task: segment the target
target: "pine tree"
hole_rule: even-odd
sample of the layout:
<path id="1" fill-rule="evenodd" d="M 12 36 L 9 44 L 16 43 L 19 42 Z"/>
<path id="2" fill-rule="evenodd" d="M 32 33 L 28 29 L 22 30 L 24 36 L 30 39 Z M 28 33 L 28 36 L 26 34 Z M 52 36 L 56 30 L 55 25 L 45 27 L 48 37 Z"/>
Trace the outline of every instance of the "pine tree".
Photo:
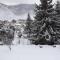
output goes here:
<path id="1" fill-rule="evenodd" d="M 60 1 L 57 1 L 56 8 L 55 7 L 57 14 L 60 14 Z"/>
<path id="2" fill-rule="evenodd" d="M 26 25 L 24 31 L 27 35 L 29 38 L 30 36 L 30 34 L 32 33 L 31 30 L 32 25 L 31 27 L 32 22 L 29 12 L 28 15 L 26 22 Z"/>
<path id="3" fill-rule="evenodd" d="M 33 37 L 30 39 L 33 40 L 32 43 L 37 44 L 46 44 L 53 45 L 56 39 L 55 25 L 54 19 L 53 21 L 52 19 L 52 15 L 53 17 L 56 13 L 55 12 L 52 4 L 52 0 L 40 0 L 41 4 L 37 5 L 36 6 L 35 13 L 36 11 L 35 21 L 33 23 L 33 28 L 32 29 L 33 33 Z"/>
<path id="4" fill-rule="evenodd" d="M 55 35 L 57 35 L 57 39 L 60 40 L 60 1 L 57 1 L 56 7 L 55 8 L 56 14 L 53 19 L 55 19 L 55 23 L 56 23 L 55 29 L 57 34 Z M 58 44 L 60 44 L 59 40 L 58 42 L 57 40 Z"/>

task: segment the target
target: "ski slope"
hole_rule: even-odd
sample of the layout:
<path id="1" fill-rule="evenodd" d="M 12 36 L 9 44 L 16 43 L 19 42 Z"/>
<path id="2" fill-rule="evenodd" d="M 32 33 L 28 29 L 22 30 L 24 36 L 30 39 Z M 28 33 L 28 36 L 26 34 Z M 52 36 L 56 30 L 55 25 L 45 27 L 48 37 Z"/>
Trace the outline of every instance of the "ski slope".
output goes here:
<path id="1" fill-rule="evenodd" d="M 12 48 L 11 51 L 9 50 L 8 46 L 0 46 L 0 60 L 60 60 L 60 46 L 57 45 L 56 49 L 55 47 L 47 46 L 43 46 L 43 48 L 39 48 L 39 46 L 31 45 L 15 45 L 10 47 Z"/>

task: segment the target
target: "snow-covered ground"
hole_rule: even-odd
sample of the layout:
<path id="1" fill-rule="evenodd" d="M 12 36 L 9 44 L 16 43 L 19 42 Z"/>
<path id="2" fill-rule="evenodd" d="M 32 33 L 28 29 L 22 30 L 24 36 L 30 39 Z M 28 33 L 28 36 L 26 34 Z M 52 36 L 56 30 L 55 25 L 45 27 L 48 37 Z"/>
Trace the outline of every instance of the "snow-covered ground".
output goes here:
<path id="1" fill-rule="evenodd" d="M 13 43 L 15 44 L 11 46 L 11 50 L 10 51 L 9 46 L 4 46 L 6 45 L 0 46 L 0 60 L 60 60 L 60 46 L 58 45 L 55 47 L 50 46 L 46 45 L 41 46 L 37 45 L 30 45 L 30 42 L 28 41 L 29 40 L 24 38 L 24 33 L 21 38 L 18 38 L 17 34 L 15 31 L 14 39 Z M 20 44 L 18 44 L 18 42 L 20 39 Z"/>
<path id="2" fill-rule="evenodd" d="M 39 48 L 39 46 L 31 45 L 15 45 L 10 48 L 12 48 L 11 51 L 9 50 L 8 46 L 0 46 L 0 60 L 60 60 L 60 46 L 58 46 L 55 48 L 54 48 L 50 46 L 43 46 L 43 48 Z"/>

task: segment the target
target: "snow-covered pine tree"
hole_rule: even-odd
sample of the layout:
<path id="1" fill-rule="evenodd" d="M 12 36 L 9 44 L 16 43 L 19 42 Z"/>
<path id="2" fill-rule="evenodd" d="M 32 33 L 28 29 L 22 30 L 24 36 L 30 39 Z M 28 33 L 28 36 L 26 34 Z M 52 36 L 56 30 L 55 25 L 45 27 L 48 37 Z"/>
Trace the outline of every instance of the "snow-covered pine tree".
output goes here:
<path id="1" fill-rule="evenodd" d="M 57 1 L 57 3 L 55 9 L 56 14 L 53 18 L 54 21 L 56 25 L 55 28 L 57 39 L 57 43 L 60 44 L 60 40 L 59 42 L 60 38 L 60 1 Z"/>
<path id="2" fill-rule="evenodd" d="M 41 4 L 37 5 L 36 3 L 36 7 L 35 12 L 36 12 L 35 21 L 33 23 L 33 29 L 32 27 L 33 34 L 31 39 L 33 44 L 37 44 L 35 45 L 40 44 L 46 44 L 53 45 L 56 39 L 56 32 L 54 31 L 55 29 L 54 30 L 55 23 L 56 22 L 52 21 L 51 17 L 55 15 L 55 12 L 52 4 L 52 0 L 40 0 Z"/>
<path id="3" fill-rule="evenodd" d="M 60 1 L 57 1 L 56 7 L 55 7 L 57 14 L 60 14 Z"/>
<path id="4" fill-rule="evenodd" d="M 28 18 L 27 16 L 26 24 L 24 25 L 26 25 L 24 29 L 24 33 L 27 34 L 27 37 L 30 37 L 31 32 L 32 34 L 31 29 L 32 25 L 30 24 L 32 24 L 32 20 L 29 13 L 28 14 Z"/>

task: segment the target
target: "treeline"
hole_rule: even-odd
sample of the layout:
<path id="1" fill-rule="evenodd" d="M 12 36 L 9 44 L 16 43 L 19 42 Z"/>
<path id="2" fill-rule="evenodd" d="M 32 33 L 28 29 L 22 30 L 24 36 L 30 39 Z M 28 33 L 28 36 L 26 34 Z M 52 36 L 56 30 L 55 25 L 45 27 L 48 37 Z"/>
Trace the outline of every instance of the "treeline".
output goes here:
<path id="1" fill-rule="evenodd" d="M 60 44 L 60 3 L 58 0 L 56 4 L 52 4 L 52 0 L 40 0 L 40 4 L 39 5 L 35 4 L 35 8 L 34 12 L 35 10 L 35 15 L 34 20 L 31 19 L 29 13 L 28 15 L 27 22 L 26 20 L 26 25 L 24 29 L 24 33 L 27 34 L 27 38 L 31 41 L 31 44 L 35 44 L 36 45 L 40 44 L 43 45 L 51 45 Z"/>
<path id="2" fill-rule="evenodd" d="M 13 40 L 14 40 L 14 36 L 15 28 L 14 26 L 10 24 L 10 22 L 6 20 L 7 21 L 1 21 L 0 19 L 0 45 L 11 45 Z M 16 21 L 14 20 L 10 21 L 14 23 Z"/>

